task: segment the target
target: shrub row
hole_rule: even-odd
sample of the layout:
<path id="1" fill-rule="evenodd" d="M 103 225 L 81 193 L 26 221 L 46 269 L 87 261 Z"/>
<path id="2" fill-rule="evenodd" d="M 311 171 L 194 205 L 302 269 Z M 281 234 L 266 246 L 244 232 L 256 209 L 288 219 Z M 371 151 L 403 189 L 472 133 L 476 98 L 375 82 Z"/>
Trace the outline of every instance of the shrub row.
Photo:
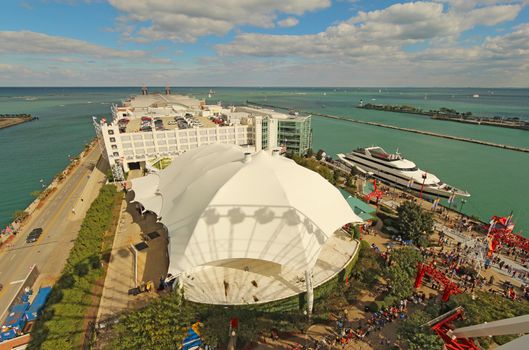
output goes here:
<path id="1" fill-rule="evenodd" d="M 95 281 L 103 275 L 103 271 L 101 267 L 102 245 L 104 237 L 110 227 L 113 216 L 113 209 L 119 202 L 121 196 L 112 185 L 104 185 L 87 212 L 60 278 L 53 288 L 52 293 L 47 303 L 42 316 L 36 324 L 32 333 L 32 340 L 28 349 L 42 349 L 57 350 L 79 348 L 82 340 L 84 325 L 84 317 L 93 300 L 94 296 L 92 291 Z"/>

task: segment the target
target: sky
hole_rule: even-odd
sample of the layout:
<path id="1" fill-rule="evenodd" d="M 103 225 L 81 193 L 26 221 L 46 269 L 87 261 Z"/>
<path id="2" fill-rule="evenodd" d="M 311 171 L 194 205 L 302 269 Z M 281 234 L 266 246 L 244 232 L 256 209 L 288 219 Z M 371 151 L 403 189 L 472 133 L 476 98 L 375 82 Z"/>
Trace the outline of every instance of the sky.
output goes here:
<path id="1" fill-rule="evenodd" d="M 2 0 L 0 8 L 0 86 L 165 86 L 341 86 L 516 87 L 529 87 L 529 0 L 442 0 L 420 1 L 358 0 L 23 0 Z"/>

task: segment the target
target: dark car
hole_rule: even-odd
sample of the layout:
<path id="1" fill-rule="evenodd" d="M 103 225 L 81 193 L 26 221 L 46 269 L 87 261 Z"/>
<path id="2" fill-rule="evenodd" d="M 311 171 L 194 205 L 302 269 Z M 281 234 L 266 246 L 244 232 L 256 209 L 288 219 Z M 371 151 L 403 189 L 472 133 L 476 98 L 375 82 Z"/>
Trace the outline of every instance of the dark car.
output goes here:
<path id="1" fill-rule="evenodd" d="M 37 229 L 33 229 L 29 234 L 26 239 L 26 243 L 32 243 L 37 241 L 40 237 L 43 231 L 42 228 L 35 228 Z"/>

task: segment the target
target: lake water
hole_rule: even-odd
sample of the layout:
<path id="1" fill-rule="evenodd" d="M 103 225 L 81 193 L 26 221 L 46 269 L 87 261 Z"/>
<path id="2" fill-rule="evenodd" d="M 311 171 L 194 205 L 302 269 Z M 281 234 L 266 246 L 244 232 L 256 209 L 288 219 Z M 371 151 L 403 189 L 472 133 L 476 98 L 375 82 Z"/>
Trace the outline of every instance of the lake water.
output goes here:
<path id="1" fill-rule="evenodd" d="M 0 113 L 29 113 L 39 117 L 38 121 L 0 130 L 0 160 L 2 167 L 0 174 L 0 226 L 9 223 L 13 212 L 26 207 L 33 200 L 29 193 L 40 188 L 40 178 L 46 183 L 68 164 L 68 156 L 77 154 L 94 135 L 90 116 L 110 116 L 110 105 L 139 92 L 139 88 L 0 88 Z M 398 150 L 407 158 L 417 163 L 421 168 L 437 175 L 442 181 L 469 191 L 473 195 L 464 206 L 462 211 L 486 219 L 492 215 L 508 215 L 512 209 L 518 229 L 529 235 L 529 154 L 371 126 L 313 117 L 313 149 L 323 148 L 330 155 L 348 151 L 359 146 L 379 145 L 390 151 Z M 247 100 L 383 123 L 529 148 L 529 131 L 432 120 L 424 116 L 366 110 L 355 108 L 359 101 L 384 104 L 407 104 L 425 109 L 452 108 L 462 112 L 471 111 L 474 115 L 518 117 L 529 120 L 529 89 L 497 89 L 349 88 L 214 88 L 215 94 L 207 101 L 211 103 L 240 104 Z M 174 92 L 188 93 L 203 98 L 208 94 L 209 88 L 173 88 Z"/>

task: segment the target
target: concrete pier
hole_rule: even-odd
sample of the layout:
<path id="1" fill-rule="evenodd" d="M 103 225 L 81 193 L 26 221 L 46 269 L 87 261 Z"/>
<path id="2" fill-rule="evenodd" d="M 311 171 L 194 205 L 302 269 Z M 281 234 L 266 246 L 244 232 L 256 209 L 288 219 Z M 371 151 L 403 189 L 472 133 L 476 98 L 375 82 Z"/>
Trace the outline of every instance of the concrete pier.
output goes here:
<path id="1" fill-rule="evenodd" d="M 308 111 L 296 110 L 296 111 L 326 118 L 350 122 L 353 123 L 363 124 L 391 129 L 419 134 L 436 137 L 460 141 L 509 150 L 527 153 L 529 153 L 529 148 L 520 147 L 495 143 L 491 142 L 474 139 L 426 131 L 409 128 L 400 127 L 381 123 L 352 119 L 344 117 L 312 112 Z M 247 104 L 262 107 L 289 110 L 293 108 L 291 108 L 258 103 L 256 102 L 247 101 Z"/>

